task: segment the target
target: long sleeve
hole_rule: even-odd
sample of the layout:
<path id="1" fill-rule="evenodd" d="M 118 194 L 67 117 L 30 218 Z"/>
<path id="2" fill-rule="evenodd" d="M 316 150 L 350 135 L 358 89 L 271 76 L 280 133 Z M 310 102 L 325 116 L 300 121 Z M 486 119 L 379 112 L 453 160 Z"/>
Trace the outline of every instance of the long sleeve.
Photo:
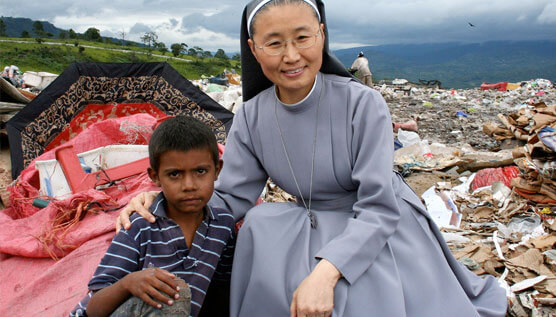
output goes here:
<path id="1" fill-rule="evenodd" d="M 113 284 L 122 278 L 130 272 L 138 270 L 139 252 L 137 244 L 129 235 L 127 231 L 121 230 L 114 238 L 101 262 L 97 268 L 92 278 L 89 283 L 90 292 L 77 304 L 70 314 L 70 316 L 86 316 L 86 307 L 94 292 Z"/>
<path id="2" fill-rule="evenodd" d="M 316 257 L 327 259 L 337 267 L 348 282 L 352 283 L 371 266 L 377 256 L 385 246 L 389 237 L 395 232 L 400 216 L 394 190 L 392 186 L 393 162 L 393 140 L 390 115 L 386 103 L 378 92 L 364 88 L 357 83 L 358 88 L 351 89 L 347 102 L 348 107 L 354 107 L 352 111 L 348 111 L 348 128 L 351 128 L 347 141 L 351 146 L 352 182 L 357 186 L 357 201 L 353 207 L 355 217 L 351 219 L 343 233 L 332 240 L 316 253 Z"/>
<path id="3" fill-rule="evenodd" d="M 223 157 L 224 164 L 221 172 L 215 185 L 215 192 L 209 203 L 212 206 L 231 210 L 236 221 L 242 218 L 249 209 L 253 207 L 255 202 L 262 191 L 268 177 L 261 164 L 257 158 L 254 151 L 245 112 L 245 105 L 239 109 L 234 117 L 234 121 L 227 139 L 227 142 Z"/>

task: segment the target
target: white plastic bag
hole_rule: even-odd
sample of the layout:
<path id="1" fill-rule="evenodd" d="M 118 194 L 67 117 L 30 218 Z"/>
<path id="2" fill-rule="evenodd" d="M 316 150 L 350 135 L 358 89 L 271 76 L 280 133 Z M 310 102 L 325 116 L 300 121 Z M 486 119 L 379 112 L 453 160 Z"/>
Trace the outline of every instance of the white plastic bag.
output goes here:
<path id="1" fill-rule="evenodd" d="M 421 142 L 419 135 L 415 132 L 410 131 L 406 131 L 402 129 L 399 129 L 398 132 L 397 136 L 399 141 L 401 142 L 404 147 L 407 147 Z"/>

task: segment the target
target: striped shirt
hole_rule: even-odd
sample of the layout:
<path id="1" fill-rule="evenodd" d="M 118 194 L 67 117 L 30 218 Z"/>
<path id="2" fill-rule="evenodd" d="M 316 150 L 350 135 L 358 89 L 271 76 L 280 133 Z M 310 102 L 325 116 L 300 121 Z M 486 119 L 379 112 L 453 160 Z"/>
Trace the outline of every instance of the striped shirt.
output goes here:
<path id="1" fill-rule="evenodd" d="M 185 238 L 179 226 L 171 219 L 166 216 L 164 195 L 160 192 L 150 209 L 156 219 L 155 223 L 150 223 L 138 214 L 133 214 L 130 218 L 132 224 L 130 230 L 122 230 L 114 237 L 110 246 L 101 261 L 88 285 L 90 292 L 74 309 L 69 316 L 85 316 L 86 306 L 93 292 L 102 289 L 115 283 L 129 273 L 141 270 L 152 266 L 164 269 L 176 275 L 189 284 L 192 293 L 191 306 L 191 315 L 197 317 L 212 279 L 225 281 L 230 279 L 235 239 L 233 231 L 234 225 L 234 219 L 229 211 L 206 206 L 206 216 L 196 231 L 190 250 L 187 246 Z"/>

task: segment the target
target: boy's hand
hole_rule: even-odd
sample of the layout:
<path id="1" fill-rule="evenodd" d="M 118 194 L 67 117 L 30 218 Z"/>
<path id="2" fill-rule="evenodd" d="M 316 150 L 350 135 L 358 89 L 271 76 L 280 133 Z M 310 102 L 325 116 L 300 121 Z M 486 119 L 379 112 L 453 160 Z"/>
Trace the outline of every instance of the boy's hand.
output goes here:
<path id="1" fill-rule="evenodd" d="M 174 280 L 174 275 L 167 271 L 159 268 L 149 268 L 139 271 L 133 272 L 125 276 L 121 281 L 123 287 L 133 295 L 141 299 L 149 305 L 159 309 L 163 306 L 159 303 L 166 303 L 171 306 L 174 302 L 172 299 L 179 299 L 179 289 L 177 281 Z"/>
<path id="2" fill-rule="evenodd" d="M 148 221 L 152 223 L 156 220 L 155 219 L 148 209 L 152 204 L 156 197 L 159 193 L 159 191 L 152 191 L 141 193 L 130 200 L 127 206 L 122 209 L 117 219 L 116 224 L 116 232 L 119 232 L 122 227 L 126 230 L 130 228 L 131 224 L 129 220 L 131 214 L 135 212 L 139 214 Z"/>

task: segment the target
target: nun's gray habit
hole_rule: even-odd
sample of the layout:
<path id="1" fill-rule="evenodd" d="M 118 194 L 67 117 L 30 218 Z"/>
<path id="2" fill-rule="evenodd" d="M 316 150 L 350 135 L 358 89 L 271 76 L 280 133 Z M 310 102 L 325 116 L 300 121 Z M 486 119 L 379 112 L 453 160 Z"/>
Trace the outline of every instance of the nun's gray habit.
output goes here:
<path id="1" fill-rule="evenodd" d="M 235 116 L 224 155 L 224 167 L 219 177 L 211 204 L 231 209 L 236 219 L 246 216 L 238 237 L 232 273 L 231 316 L 288 316 L 293 293 L 302 280 L 309 274 L 322 257 L 336 266 L 342 275 L 334 290 L 334 316 L 505 316 L 507 303 L 505 293 L 492 276 L 478 277 L 455 259 L 418 197 L 393 169 L 393 141 L 391 120 L 387 106 L 380 94 L 353 79 L 338 60 L 330 52 L 326 41 L 322 68 L 309 95 L 296 105 L 284 105 L 277 98 L 271 82 L 266 79 L 248 47 L 247 18 L 259 1 L 250 2 L 244 11 L 241 29 L 244 105 Z M 303 203 L 266 203 L 252 207 L 269 177 L 289 193 L 300 197 L 294 174 L 303 197 L 312 196 L 311 207 L 317 225 L 313 226 Z M 323 1 L 316 0 L 321 19 L 325 23 Z M 311 171 L 314 162 L 314 172 L 311 196 Z"/>

